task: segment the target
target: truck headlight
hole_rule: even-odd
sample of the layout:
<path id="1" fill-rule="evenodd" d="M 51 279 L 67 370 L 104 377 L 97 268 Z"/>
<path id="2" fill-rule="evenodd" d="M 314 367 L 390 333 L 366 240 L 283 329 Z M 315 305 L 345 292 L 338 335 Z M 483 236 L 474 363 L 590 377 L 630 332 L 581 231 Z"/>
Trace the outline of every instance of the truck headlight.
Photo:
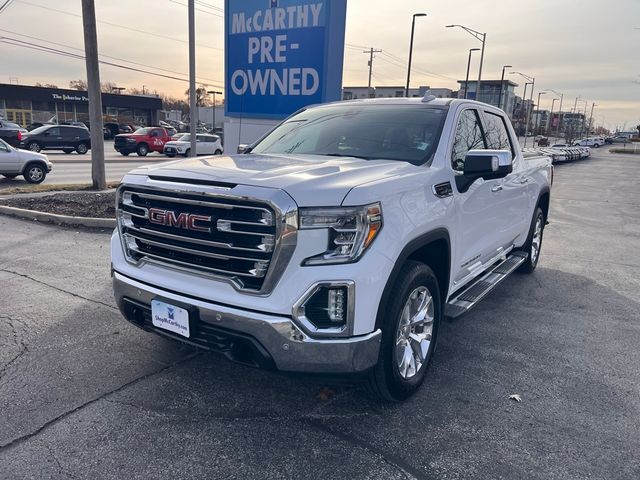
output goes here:
<path id="1" fill-rule="evenodd" d="M 358 261 L 377 236 L 383 225 L 382 210 L 380 203 L 357 207 L 300 208 L 300 229 L 316 229 L 320 228 L 329 229 L 329 245 L 327 251 L 319 255 L 306 259 L 302 264 L 306 266 L 350 263 Z"/>

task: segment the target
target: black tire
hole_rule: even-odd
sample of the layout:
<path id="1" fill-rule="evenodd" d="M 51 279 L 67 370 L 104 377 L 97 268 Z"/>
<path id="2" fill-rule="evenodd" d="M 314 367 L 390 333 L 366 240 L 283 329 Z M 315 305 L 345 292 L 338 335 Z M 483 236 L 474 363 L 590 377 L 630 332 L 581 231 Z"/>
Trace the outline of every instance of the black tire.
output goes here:
<path id="1" fill-rule="evenodd" d="M 32 142 L 28 143 L 27 147 L 30 151 L 38 153 L 41 151 L 41 147 L 39 143 L 34 141 L 35 142 Z"/>
<path id="2" fill-rule="evenodd" d="M 527 240 L 520 250 L 527 254 L 527 257 L 524 263 L 516 270 L 521 273 L 532 273 L 536 268 L 539 261 L 546 219 L 541 208 L 537 207 L 533 216 Z M 539 240 L 537 248 L 537 252 L 534 256 L 533 252 L 534 236 L 536 236 L 536 231 L 539 224 L 540 226 Z"/>
<path id="3" fill-rule="evenodd" d="M 407 399 L 417 391 L 423 382 L 435 350 L 438 330 L 443 313 L 443 308 L 437 278 L 430 267 L 420 262 L 408 261 L 401 270 L 396 284 L 393 288 L 388 305 L 382 306 L 384 312 L 388 312 L 382 322 L 382 338 L 378 362 L 369 375 L 369 388 L 373 394 L 386 401 L 397 402 Z M 398 362 L 398 348 L 406 348 L 399 345 L 398 341 L 401 333 L 399 327 L 404 309 L 412 293 L 423 287 L 427 289 L 432 298 L 433 310 L 433 320 L 430 341 L 425 358 L 412 377 L 406 378 L 401 374 Z"/>
<path id="4" fill-rule="evenodd" d="M 70 154 L 75 150 L 67 148 L 62 151 L 66 154 Z"/>
<path id="5" fill-rule="evenodd" d="M 215 151 L 215 155 L 222 155 L 222 151 L 218 149 L 218 150 Z"/>
<path id="6" fill-rule="evenodd" d="M 149 149 L 147 145 L 143 143 L 141 144 L 139 144 L 136 150 L 137 155 L 143 157 L 144 157 L 149 153 Z"/>
<path id="7" fill-rule="evenodd" d="M 120 152 L 122 156 L 126 156 L 124 157 L 128 156 L 131 152 Z"/>
<path id="8" fill-rule="evenodd" d="M 190 155 L 190 149 L 187 149 L 185 153 L 182 155 L 185 157 L 189 157 Z"/>
<path id="9" fill-rule="evenodd" d="M 13 179 L 17 177 L 19 175 L 17 174 L 2 174 L 5 178 L 9 179 Z"/>
<path id="10" fill-rule="evenodd" d="M 76 148 L 76 152 L 79 154 L 85 154 L 87 153 L 89 149 L 87 144 L 83 143 L 80 143 Z"/>
<path id="11" fill-rule="evenodd" d="M 173 158 L 177 155 L 173 154 L 165 154 L 166 156 L 170 158 Z"/>
<path id="12" fill-rule="evenodd" d="M 23 172 L 23 175 L 26 181 L 31 184 L 40 184 L 45 180 L 47 172 L 45 167 L 38 163 L 31 163 L 26 166 Z"/>

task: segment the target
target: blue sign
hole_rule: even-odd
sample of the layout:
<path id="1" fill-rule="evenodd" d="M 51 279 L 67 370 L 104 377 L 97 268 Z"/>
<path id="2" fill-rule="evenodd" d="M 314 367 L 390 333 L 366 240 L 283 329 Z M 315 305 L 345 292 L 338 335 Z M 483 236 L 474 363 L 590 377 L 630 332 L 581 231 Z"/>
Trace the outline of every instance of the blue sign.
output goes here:
<path id="1" fill-rule="evenodd" d="M 226 46 L 225 53 L 226 87 L 225 111 L 227 116 L 235 117 L 283 119 L 306 105 L 341 100 L 346 13 L 346 0 L 225 0 L 225 26 Z"/>

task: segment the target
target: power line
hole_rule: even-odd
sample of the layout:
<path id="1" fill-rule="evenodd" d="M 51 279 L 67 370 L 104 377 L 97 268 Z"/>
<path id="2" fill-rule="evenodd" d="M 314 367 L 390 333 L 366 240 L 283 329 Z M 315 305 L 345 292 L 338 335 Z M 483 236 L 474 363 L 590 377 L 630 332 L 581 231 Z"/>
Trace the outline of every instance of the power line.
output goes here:
<path id="1" fill-rule="evenodd" d="M 216 9 L 216 14 L 212 11 L 199 8 L 195 8 L 195 10 L 204 13 L 220 18 L 224 18 L 222 14 L 221 16 Z M 180 2 L 176 0 L 167 0 L 171 3 L 172 3 L 186 7 L 189 5 Z M 204 7 L 213 9 L 213 6 L 208 5 L 203 2 L 196 2 L 196 4 L 201 5 Z M 220 9 L 220 12 L 222 12 L 222 9 Z"/>
<path id="2" fill-rule="evenodd" d="M 11 45 L 52 54 L 83 60 L 85 59 L 84 55 L 81 55 L 45 46 L 23 41 L 22 40 L 8 37 L 0 37 L 0 41 Z M 145 74 L 151 75 L 168 79 L 185 82 L 189 82 L 188 79 L 145 70 L 111 62 L 100 60 L 99 63 L 105 65 Z M 204 85 L 220 88 L 224 88 L 223 86 L 214 84 L 206 84 Z"/>
<path id="3" fill-rule="evenodd" d="M 14 0 L 7 0 L 1 5 L 0 6 L 0 13 L 9 7 L 10 5 Z"/>
<path id="4" fill-rule="evenodd" d="M 10 34 L 35 40 L 48 44 L 79 51 L 83 51 L 83 49 L 60 43 L 44 39 L 29 35 L 23 34 L 0 28 L 0 32 L 5 32 Z M 160 67 L 141 63 L 118 57 L 110 56 L 105 54 L 101 54 L 102 57 L 125 62 L 135 65 L 162 71 L 179 75 L 183 74 L 183 72 L 165 69 Z M 219 80 L 210 79 L 201 76 L 199 81 L 201 84 L 203 79 L 209 82 L 217 82 L 224 83 Z"/>
<path id="5" fill-rule="evenodd" d="M 114 23 L 100 20 L 98 23 L 135 32 L 144 34 L 177 42 L 188 43 L 188 41 L 168 36 L 134 28 Z M 81 18 L 81 15 L 66 11 L 52 8 L 37 4 L 24 0 L 12 0 L 21 3 L 30 6 L 54 12 L 74 17 Z M 198 44 L 198 47 L 221 51 L 224 49 L 207 45 Z"/>

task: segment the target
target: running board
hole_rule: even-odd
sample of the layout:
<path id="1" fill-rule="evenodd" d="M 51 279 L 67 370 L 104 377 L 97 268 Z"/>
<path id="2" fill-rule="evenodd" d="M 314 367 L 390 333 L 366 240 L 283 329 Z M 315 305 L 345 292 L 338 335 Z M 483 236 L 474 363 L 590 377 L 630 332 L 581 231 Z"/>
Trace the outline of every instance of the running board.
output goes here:
<path id="1" fill-rule="evenodd" d="M 520 266 L 527 259 L 527 254 L 523 252 L 514 252 L 501 262 L 480 276 L 471 284 L 460 292 L 456 292 L 445 306 L 445 316 L 450 319 L 456 319 L 467 312 L 476 305 L 508 276 Z"/>

